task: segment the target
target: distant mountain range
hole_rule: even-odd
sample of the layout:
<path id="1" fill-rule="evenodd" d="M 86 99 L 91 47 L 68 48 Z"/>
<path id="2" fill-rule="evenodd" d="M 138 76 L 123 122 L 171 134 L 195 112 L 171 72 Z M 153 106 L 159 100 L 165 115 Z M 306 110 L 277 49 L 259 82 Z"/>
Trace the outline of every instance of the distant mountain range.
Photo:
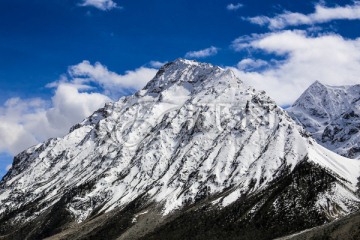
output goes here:
<path id="1" fill-rule="evenodd" d="M 108 104 L 80 123 L 71 128 L 66 136 L 49 140 L 26 150 L 14 158 L 13 166 L 0 183 L 0 239 L 238 239 L 270 239 L 284 236 L 324 224 L 359 210 L 358 178 L 360 174 L 360 161 L 343 157 L 321 146 L 310 136 L 309 131 L 319 141 L 318 134 L 325 135 L 322 144 L 332 140 L 336 150 L 345 149 L 336 144 L 337 135 L 327 128 L 341 111 L 348 113 L 349 117 L 342 115 L 345 121 L 356 122 L 357 111 L 349 101 L 346 109 L 337 105 L 331 108 L 333 115 L 326 111 L 329 104 L 313 105 L 321 98 L 323 84 L 317 83 L 310 87 L 320 91 L 316 99 L 309 93 L 296 102 L 288 112 L 307 128 L 307 132 L 263 92 L 259 92 L 243 83 L 232 71 L 208 64 L 182 59 L 163 65 L 154 78 L 144 88 L 133 95 Z M 346 128 L 343 143 L 352 140 L 351 128 Z M 348 87 L 343 95 L 355 94 L 356 88 Z M 349 98 L 343 97 L 339 105 L 343 104 Z M 349 147 L 356 158 L 359 153 Z"/>

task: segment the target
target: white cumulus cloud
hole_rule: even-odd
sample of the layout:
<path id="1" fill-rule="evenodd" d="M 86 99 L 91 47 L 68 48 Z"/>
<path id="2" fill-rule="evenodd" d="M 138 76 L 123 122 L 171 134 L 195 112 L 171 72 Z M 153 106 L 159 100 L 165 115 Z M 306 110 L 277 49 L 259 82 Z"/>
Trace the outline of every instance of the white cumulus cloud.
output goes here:
<path id="1" fill-rule="evenodd" d="M 197 51 L 191 51 L 185 54 L 185 57 L 188 58 L 205 58 L 207 57 L 216 55 L 218 53 L 219 49 L 213 46 L 211 46 L 211 47 Z"/>
<path id="2" fill-rule="evenodd" d="M 263 16 L 249 17 L 251 18 L 244 18 L 252 23 L 257 24 L 262 26 L 266 26 L 270 29 L 282 29 L 288 26 L 311 25 L 319 23 L 323 23 L 335 20 L 351 20 L 360 19 L 360 2 L 356 1 L 353 5 L 349 5 L 332 7 L 328 7 L 318 4 L 315 7 L 315 11 L 310 14 L 306 14 L 294 12 L 286 11 L 284 13 L 277 15 L 273 17 Z"/>
<path id="3" fill-rule="evenodd" d="M 226 8 L 228 10 L 233 11 L 237 10 L 242 7 L 243 7 L 243 4 L 239 3 L 237 3 L 235 4 L 231 3 L 227 5 Z"/>
<path id="4" fill-rule="evenodd" d="M 11 98 L 6 101 L 4 105 L 0 109 L 0 152 L 9 152 L 13 154 L 19 152 L 19 150 L 28 147 L 33 144 L 37 143 L 36 137 L 29 133 L 23 123 L 28 123 L 28 116 L 40 114 L 43 112 L 43 108 L 47 105 L 44 101 L 40 99 L 28 99 L 28 101 L 24 101 L 19 98 Z"/>
<path id="5" fill-rule="evenodd" d="M 264 67 L 268 65 L 268 62 L 260 59 L 255 59 L 248 58 L 241 60 L 237 65 L 237 67 L 241 70 L 251 70 L 258 69 L 262 67 Z"/>
<path id="6" fill-rule="evenodd" d="M 107 67 L 98 62 L 92 64 L 88 61 L 84 61 L 76 65 L 69 67 L 69 71 L 68 71 L 73 83 L 77 84 L 82 85 L 90 83 L 97 83 L 104 89 L 104 93 L 115 98 L 121 94 L 129 90 L 136 90 L 141 88 L 145 86 L 147 82 L 153 78 L 156 74 L 157 70 L 153 68 L 142 67 L 132 70 L 127 71 L 122 75 L 111 71 L 107 69 Z"/>
<path id="7" fill-rule="evenodd" d="M 94 7 L 100 10 L 105 11 L 111 10 L 115 8 L 119 8 L 119 7 L 114 1 L 110 0 L 85 0 L 79 5 L 82 6 L 89 6 Z"/>
<path id="8" fill-rule="evenodd" d="M 359 74 L 360 64 L 360 38 L 356 39 L 346 39 L 339 35 L 333 33 L 331 34 L 315 36 L 309 36 L 305 31 L 292 31 L 289 30 L 260 35 L 255 35 L 238 38 L 233 42 L 232 47 L 237 51 L 241 51 L 242 49 L 258 51 L 280 57 L 280 61 L 275 61 L 275 66 L 267 67 L 261 71 L 244 68 L 243 66 L 257 64 L 262 65 L 264 60 L 247 60 L 239 65 L 235 70 L 239 77 L 249 84 L 260 90 L 264 90 L 281 105 L 285 105 L 292 104 L 309 85 L 317 80 L 325 84 L 334 85 L 345 85 L 358 84 L 360 80 Z"/>
<path id="9" fill-rule="evenodd" d="M 101 107 L 107 102 L 112 101 L 107 96 L 97 93 L 80 92 L 75 85 L 67 84 L 59 84 L 52 99 L 49 101 L 38 99 L 28 99 L 12 98 L 6 101 L 3 107 L 0 108 L 0 152 L 6 152 L 14 155 L 27 148 L 51 137 L 59 137 L 65 134 L 73 124 L 79 122 L 96 110 Z"/>
<path id="10" fill-rule="evenodd" d="M 108 68 L 100 63 L 92 64 L 86 60 L 76 65 L 69 67 L 68 73 L 62 76 L 59 81 L 48 84 L 48 87 L 55 88 L 54 94 L 51 99 L 45 99 L 35 98 L 31 99 L 11 98 L 6 101 L 0 108 L 0 152 L 4 152 L 14 155 L 31 146 L 52 137 L 58 137 L 62 136 L 68 132 L 70 127 L 86 118 L 99 108 L 103 107 L 105 103 L 117 99 L 111 98 L 124 92 L 124 89 L 131 89 L 136 90 L 144 86 L 156 73 L 156 69 L 141 67 L 135 70 L 127 71 L 122 75 L 118 74 L 107 69 Z M 100 86 L 95 89 L 94 84 Z"/>
<path id="11" fill-rule="evenodd" d="M 150 61 L 149 65 L 154 68 L 159 68 L 163 66 L 166 62 L 154 61 Z"/>

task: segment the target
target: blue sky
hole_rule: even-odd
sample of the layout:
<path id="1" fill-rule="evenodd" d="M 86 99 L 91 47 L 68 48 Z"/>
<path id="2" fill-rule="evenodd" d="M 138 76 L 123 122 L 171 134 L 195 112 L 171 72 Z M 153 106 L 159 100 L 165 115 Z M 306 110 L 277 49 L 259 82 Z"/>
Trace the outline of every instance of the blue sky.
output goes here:
<path id="1" fill-rule="evenodd" d="M 331 85 L 352 84 L 359 83 L 360 49 L 360 4 L 353 1 L 275 1 L 175 0 L 171 1 L 157 0 L 149 1 L 117 0 L 4 0 L 0 2 L 0 140 L 0 176 L 4 174 L 14 154 L 49 137 L 62 136 L 70 126 L 84 118 L 103 104 L 141 88 L 155 73 L 157 68 L 163 63 L 181 57 L 196 59 L 233 69 L 243 81 L 267 92 L 281 105 L 290 105 L 312 81 L 318 80 Z"/>

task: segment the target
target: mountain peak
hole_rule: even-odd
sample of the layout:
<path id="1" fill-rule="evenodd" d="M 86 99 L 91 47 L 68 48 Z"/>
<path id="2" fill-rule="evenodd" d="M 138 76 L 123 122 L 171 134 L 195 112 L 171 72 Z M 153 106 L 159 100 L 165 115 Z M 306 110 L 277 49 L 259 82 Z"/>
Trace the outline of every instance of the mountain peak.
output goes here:
<path id="1" fill-rule="evenodd" d="M 179 69 L 179 70 L 188 68 L 192 66 L 194 67 L 202 65 L 213 66 L 210 64 L 206 63 L 202 63 L 195 60 L 190 60 L 182 58 L 178 58 L 173 61 L 167 63 L 163 65 L 160 69 L 160 70 L 165 71 L 169 71 L 169 69 L 175 68 Z"/>
<path id="2" fill-rule="evenodd" d="M 207 63 L 203 63 L 192 60 L 179 58 L 174 61 L 167 63 L 161 67 L 153 79 L 149 81 L 142 91 L 143 93 L 145 90 L 149 93 L 156 93 L 161 91 L 165 89 L 174 84 L 187 83 L 194 85 L 195 84 L 200 84 L 206 80 L 214 78 L 216 76 L 223 75 L 227 75 L 231 77 L 229 78 L 235 79 L 236 77 L 234 73 L 228 71 L 232 70 L 225 70 L 217 66 Z"/>
<path id="3" fill-rule="evenodd" d="M 326 86 L 319 81 L 317 79 L 315 82 L 310 85 L 294 103 L 292 107 L 300 106 L 303 108 L 311 108 L 315 105 L 320 105 L 322 104 L 322 100 L 324 96 L 328 94 L 327 90 L 327 86 Z"/>
<path id="4" fill-rule="evenodd" d="M 328 87 L 319 81 L 317 80 L 311 84 L 305 91 L 306 94 L 306 92 L 310 92 L 316 94 L 317 94 L 321 92 L 322 92 L 327 89 L 327 88 Z"/>
<path id="5" fill-rule="evenodd" d="M 182 58 L 178 58 L 171 63 L 181 63 L 191 65 L 197 65 L 201 63 L 195 60 L 191 60 Z"/>
<path id="6" fill-rule="evenodd" d="M 167 63 L 162 67 L 159 69 L 165 72 L 168 71 L 173 71 L 174 67 L 175 68 L 179 71 L 181 71 L 185 70 L 189 68 L 200 68 L 207 69 L 212 68 L 221 69 L 220 67 L 207 63 L 199 62 L 195 60 L 190 60 L 182 58 L 179 58 L 175 60 Z"/>
<path id="7" fill-rule="evenodd" d="M 310 85 L 312 85 L 316 86 L 314 85 L 323 86 L 325 85 L 323 84 L 318 80 L 315 81 L 315 82 Z"/>

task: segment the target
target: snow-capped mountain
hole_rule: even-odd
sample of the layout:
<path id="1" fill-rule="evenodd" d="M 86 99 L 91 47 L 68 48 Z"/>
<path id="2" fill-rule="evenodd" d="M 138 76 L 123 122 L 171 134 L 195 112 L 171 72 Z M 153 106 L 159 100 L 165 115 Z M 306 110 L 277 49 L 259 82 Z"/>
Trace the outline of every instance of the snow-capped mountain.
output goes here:
<path id="1" fill-rule="evenodd" d="M 357 179 L 360 174 L 360 161 L 344 158 L 320 146 L 263 92 L 259 92 L 247 86 L 230 71 L 212 65 L 179 59 L 163 66 L 154 78 L 141 90 L 131 96 L 121 98 L 118 102 L 108 104 L 80 123 L 71 128 L 70 132 L 62 138 L 51 139 L 25 151 L 15 157 L 12 168 L 0 183 L 0 235 L 5 235 L 4 239 L 40 239 L 57 234 L 54 239 L 191 239 L 223 237 L 229 239 L 238 237 L 240 232 L 245 239 L 265 239 L 284 235 L 330 221 L 358 209 L 359 197 L 356 192 Z"/>
<path id="2" fill-rule="evenodd" d="M 289 114 L 307 129 L 319 143 L 327 148 L 332 150 L 341 155 L 347 157 L 360 159 L 360 85 L 346 86 L 327 86 L 317 81 L 312 84 L 288 110 Z"/>

